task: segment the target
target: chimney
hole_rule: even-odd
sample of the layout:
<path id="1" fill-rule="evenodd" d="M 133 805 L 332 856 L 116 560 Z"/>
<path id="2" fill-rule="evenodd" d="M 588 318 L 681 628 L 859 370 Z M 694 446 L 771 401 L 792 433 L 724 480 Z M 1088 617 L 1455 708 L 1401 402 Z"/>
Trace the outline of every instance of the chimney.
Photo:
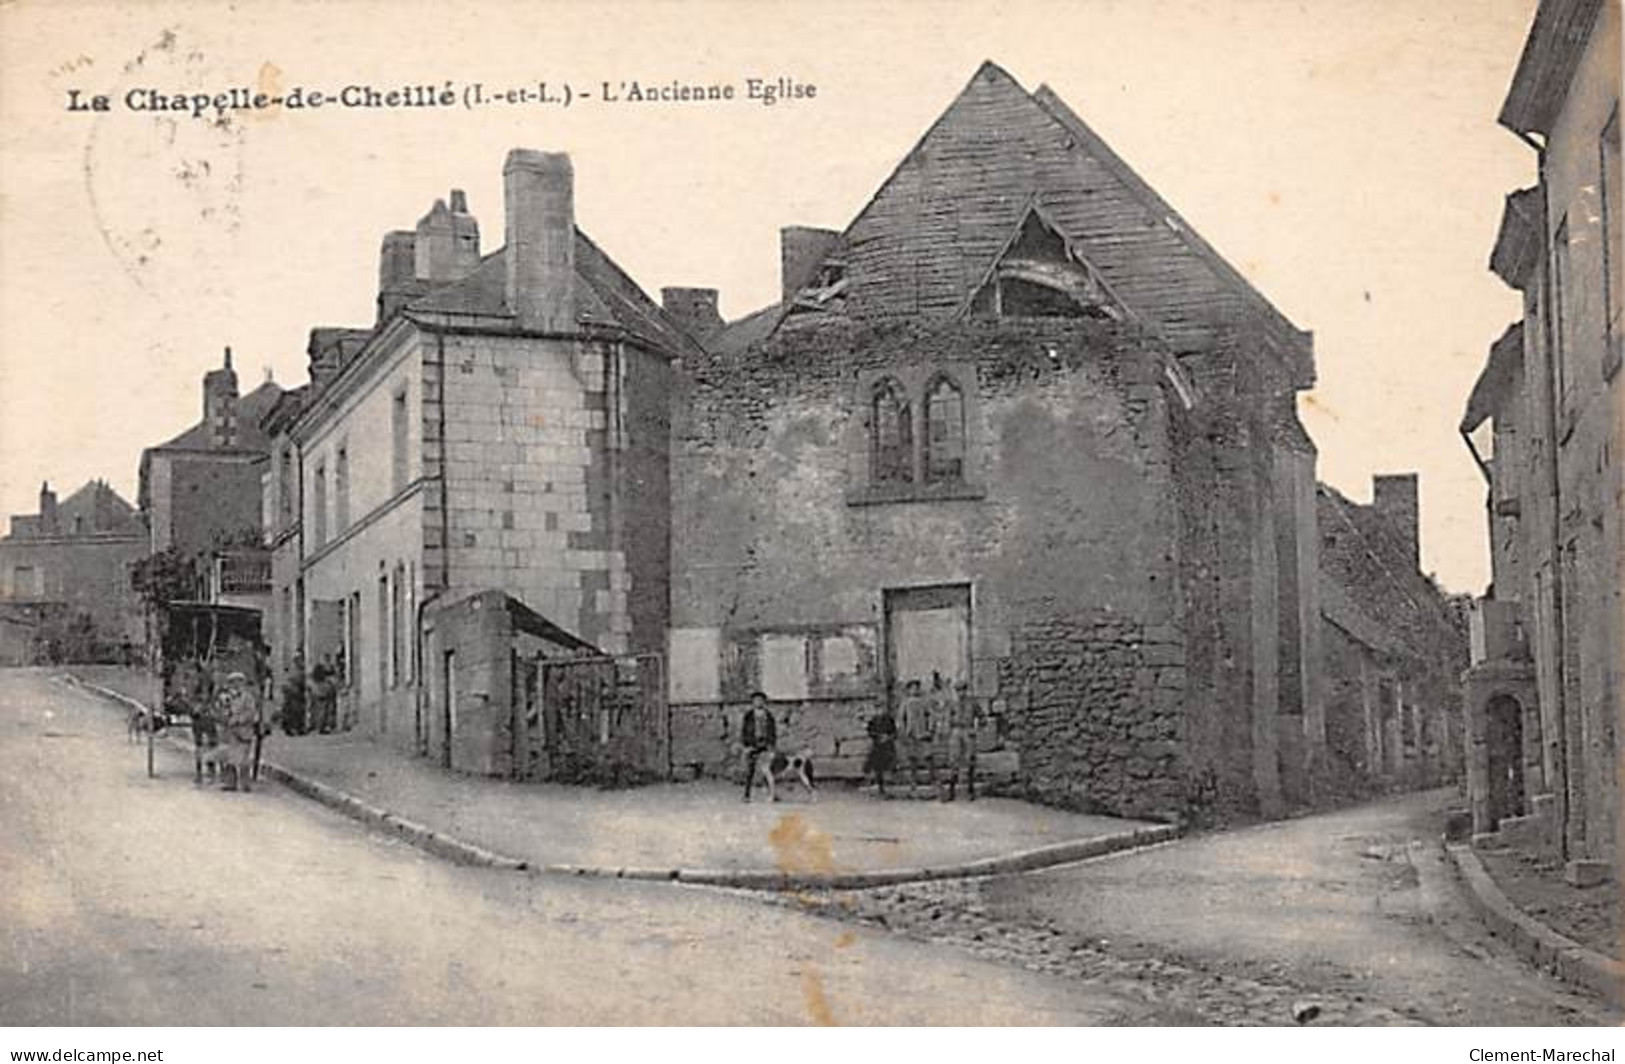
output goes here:
<path id="1" fill-rule="evenodd" d="M 1407 552 L 1406 559 L 1412 568 L 1419 570 L 1419 522 L 1418 477 L 1412 474 L 1376 475 L 1373 479 L 1373 506 L 1399 538 Z"/>
<path id="2" fill-rule="evenodd" d="M 467 210 L 466 196 L 462 190 L 452 190 L 450 208 L 444 200 L 437 199 L 431 209 L 417 224 L 415 236 L 415 256 L 414 271 L 417 279 L 435 282 L 455 281 L 467 276 L 477 268 L 480 257 L 478 222 Z"/>
<path id="3" fill-rule="evenodd" d="M 505 191 L 506 303 L 523 328 L 568 333 L 576 328 L 574 288 L 575 225 L 573 211 L 573 168 L 567 154 L 515 149 L 509 153 L 503 171 Z"/>
<path id="4" fill-rule="evenodd" d="M 312 393 L 321 392 L 341 368 L 339 345 L 331 340 L 327 329 L 312 329 L 307 344 L 308 371 L 312 387 Z"/>
<path id="5" fill-rule="evenodd" d="M 390 318 L 410 299 L 416 274 L 416 233 L 409 231 L 392 231 L 384 235 L 380 251 L 379 282 L 377 301 L 377 323 L 381 324 Z"/>
<path id="6" fill-rule="evenodd" d="M 718 309 L 718 290 L 713 288 L 675 287 L 667 287 L 660 289 L 662 306 L 666 313 L 676 320 L 697 340 L 704 341 L 721 329 L 724 324 Z"/>
<path id="7" fill-rule="evenodd" d="M 224 348 L 223 367 L 206 373 L 203 381 L 204 423 L 208 429 L 213 447 L 229 447 L 235 445 L 237 432 L 236 419 L 236 402 L 239 395 L 237 378 L 233 368 L 231 347 Z"/>
<path id="8" fill-rule="evenodd" d="M 817 267 L 839 240 L 840 234 L 833 230 L 800 226 L 783 227 L 780 232 L 781 258 L 781 280 L 782 300 L 786 303 L 811 280 Z"/>
<path id="9" fill-rule="evenodd" d="M 50 487 L 48 481 L 42 483 L 39 495 L 39 510 L 41 531 L 45 534 L 51 534 L 57 531 L 58 515 L 58 502 L 56 494 Z"/>

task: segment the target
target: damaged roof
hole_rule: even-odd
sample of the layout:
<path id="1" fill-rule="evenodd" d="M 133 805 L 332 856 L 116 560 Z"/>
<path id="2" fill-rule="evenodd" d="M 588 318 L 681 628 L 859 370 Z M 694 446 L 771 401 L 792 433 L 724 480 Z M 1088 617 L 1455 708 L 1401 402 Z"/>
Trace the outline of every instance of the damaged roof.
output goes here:
<path id="1" fill-rule="evenodd" d="M 1250 320 L 1259 324 L 1300 388 L 1313 383 L 1312 339 L 1284 316 L 1200 236 L 1046 85 L 1030 95 L 1001 67 L 987 61 L 895 169 L 822 260 L 839 264 L 846 285 L 833 305 L 853 317 L 953 316 L 962 312 L 1030 211 L 1038 208 L 1129 310 L 1179 351 L 1203 349 L 1229 323 Z M 742 347 L 739 331 L 760 328 L 758 314 L 726 328 L 716 342 L 725 347 Z M 780 306 L 769 331 L 792 309 Z"/>

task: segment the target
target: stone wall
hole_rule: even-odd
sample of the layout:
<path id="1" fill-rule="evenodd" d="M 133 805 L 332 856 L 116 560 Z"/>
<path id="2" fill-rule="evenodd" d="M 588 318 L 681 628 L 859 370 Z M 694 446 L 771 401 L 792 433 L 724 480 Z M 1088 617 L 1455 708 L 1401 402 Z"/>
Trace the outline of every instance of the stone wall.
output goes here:
<path id="1" fill-rule="evenodd" d="M 195 457 L 176 455 L 153 455 L 153 462 L 167 465 L 167 499 L 157 504 L 167 510 L 164 519 L 169 536 L 156 549 L 173 548 L 187 554 L 211 550 L 225 538 L 257 534 L 261 529 L 263 459 L 252 455 L 199 455 Z"/>
<path id="2" fill-rule="evenodd" d="M 1028 794 L 1058 804 L 1148 815 L 1176 815 L 1185 789 L 1177 749 L 1182 673 L 1175 506 L 1161 364 L 1142 336 L 1114 325 L 1054 322 L 980 325 L 786 327 L 765 347 L 685 364 L 674 403 L 678 416 L 674 457 L 674 639 L 715 637 L 719 673 L 739 666 L 724 648 L 772 634 L 822 626 L 866 628 L 883 647 L 886 589 L 946 585 L 968 586 L 971 599 L 970 667 L 973 689 L 988 711 L 1006 717 L 1008 739 L 1021 749 Z M 868 390 L 881 375 L 894 375 L 920 403 L 916 389 L 945 371 L 964 388 L 968 439 L 966 475 L 952 490 L 874 491 L 867 474 Z M 790 716 L 823 721 L 811 730 L 831 749 L 859 736 L 858 725 L 887 695 L 883 649 L 875 668 L 837 703 L 808 698 Z M 730 734 L 729 700 L 742 694 L 722 682 L 705 709 L 685 702 L 697 749 Z M 678 753 L 677 761 L 716 759 Z"/>
<path id="3" fill-rule="evenodd" d="M 431 463 L 444 472 L 446 527 L 433 512 L 424 530 L 432 572 L 444 564 L 450 589 L 501 587 L 533 609 L 604 650 L 659 649 L 663 642 L 668 581 L 665 510 L 653 501 L 665 497 L 667 439 L 665 361 L 630 345 L 474 334 L 436 336 L 426 350 L 428 383 L 425 422 Z"/>

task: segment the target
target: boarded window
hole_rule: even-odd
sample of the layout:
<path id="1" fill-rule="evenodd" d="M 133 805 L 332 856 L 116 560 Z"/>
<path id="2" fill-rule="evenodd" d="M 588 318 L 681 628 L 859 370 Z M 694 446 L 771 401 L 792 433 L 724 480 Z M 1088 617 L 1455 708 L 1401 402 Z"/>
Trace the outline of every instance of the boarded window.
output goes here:
<path id="1" fill-rule="evenodd" d="M 670 676 L 669 699 L 672 703 L 716 702 L 720 699 L 721 634 L 717 628 L 672 629 L 669 634 L 669 668 Z"/>
<path id="2" fill-rule="evenodd" d="M 760 641 L 760 687 L 770 700 L 805 700 L 808 696 L 807 641 L 805 637 L 794 635 L 764 635 Z"/>
<path id="3" fill-rule="evenodd" d="M 938 377 L 926 392 L 926 480 L 930 482 L 963 480 L 965 456 L 965 426 L 963 397 L 957 385 L 949 377 Z"/>
<path id="4" fill-rule="evenodd" d="M 877 483 L 907 484 L 913 482 L 913 431 L 910 408 L 902 388 L 895 380 L 881 381 L 875 388 L 872 403 L 872 478 Z"/>

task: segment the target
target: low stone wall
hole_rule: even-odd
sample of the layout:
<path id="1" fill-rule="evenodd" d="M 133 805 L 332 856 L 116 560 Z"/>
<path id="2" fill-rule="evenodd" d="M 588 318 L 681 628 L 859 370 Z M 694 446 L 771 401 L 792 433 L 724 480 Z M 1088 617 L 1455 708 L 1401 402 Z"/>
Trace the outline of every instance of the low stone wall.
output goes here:
<path id="1" fill-rule="evenodd" d="M 1186 805 L 1186 784 L 1180 745 L 1185 676 L 1184 647 L 1178 631 L 1170 626 L 1148 626 L 1125 620 L 1077 619 L 1028 624 L 1016 630 L 1011 656 L 1000 663 L 999 686 L 1007 707 L 1013 744 L 1020 754 L 1022 789 L 1033 798 L 1062 807 L 1157 819 L 1179 817 Z"/>

